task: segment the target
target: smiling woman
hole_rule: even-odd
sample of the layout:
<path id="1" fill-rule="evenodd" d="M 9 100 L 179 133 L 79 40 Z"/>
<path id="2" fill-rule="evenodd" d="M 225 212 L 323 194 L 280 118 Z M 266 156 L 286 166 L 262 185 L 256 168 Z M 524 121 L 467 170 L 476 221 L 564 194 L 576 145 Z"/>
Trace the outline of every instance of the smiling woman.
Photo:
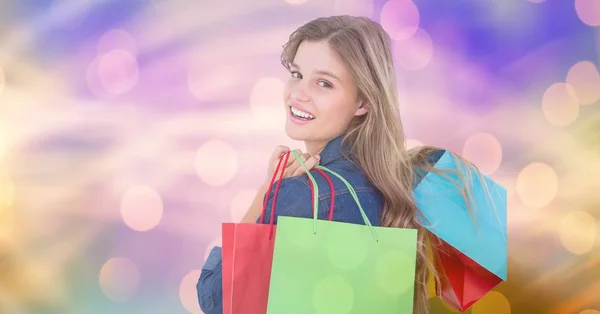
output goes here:
<path id="1" fill-rule="evenodd" d="M 429 311 L 426 281 L 430 273 L 436 276 L 428 259 L 425 243 L 427 231 L 419 219 L 420 211 L 415 202 L 412 192 L 418 175 L 431 170 L 441 155 L 438 149 L 424 146 L 408 151 L 399 112 L 397 86 L 391 48 L 391 38 L 379 24 L 365 17 L 335 16 L 314 20 L 302 26 L 290 35 L 281 55 L 281 62 L 290 74 L 283 91 L 286 119 L 285 132 L 291 139 L 305 142 L 306 154 L 299 150 L 294 155 L 303 160 L 306 167 L 301 167 L 295 158 L 281 159 L 282 155 L 290 151 L 288 147 L 277 147 L 270 158 L 266 178 L 243 218 L 241 223 L 269 223 L 264 217 L 272 217 L 274 225 L 282 216 L 313 218 L 312 192 L 305 169 L 309 171 L 318 164 L 338 174 L 347 181 L 348 185 L 336 180 L 328 182 L 314 171 L 316 183 L 320 190 L 319 199 L 322 209 L 314 210 L 319 219 L 331 219 L 337 222 L 378 226 L 418 230 L 417 255 L 403 259 L 405 263 L 383 263 L 393 268 L 409 272 L 410 276 L 382 276 L 387 280 L 376 280 L 388 290 L 397 292 L 412 301 L 414 284 L 414 301 L 402 305 L 414 309 L 413 313 L 423 314 Z M 221 314 L 226 304 L 226 313 L 240 313 L 228 307 L 254 308 L 256 304 L 233 302 L 227 289 L 228 299 L 223 301 L 223 263 L 233 263 L 228 259 L 223 262 L 221 247 L 214 247 L 205 263 L 197 285 L 200 306 L 205 314 Z M 348 297 L 343 301 L 354 300 L 365 308 L 343 307 L 344 311 L 377 312 L 380 305 L 365 293 L 352 295 L 353 287 L 347 286 Z M 327 289 L 314 288 L 313 305 L 316 312 L 325 308 L 322 302 L 330 299 Z M 254 281 L 251 292 L 260 295 L 259 306 L 266 306 L 266 294 Z M 456 192 L 468 198 L 471 192 L 465 179 L 459 173 L 461 190 Z M 283 169 L 274 192 L 271 188 L 280 161 Z M 250 249 L 253 258 L 260 260 L 260 248 Z M 377 269 L 368 269 L 366 277 L 377 276 Z M 262 272 L 244 274 L 258 280 Z M 416 271 L 410 261 L 416 259 Z M 250 268 L 238 266 L 237 271 Z"/>
<path id="2" fill-rule="evenodd" d="M 368 113 L 363 101 L 359 100 L 357 87 L 343 62 L 338 56 L 337 52 L 331 48 L 327 41 L 303 41 L 299 45 L 291 63 L 283 65 L 290 71 L 291 76 L 285 85 L 284 94 L 284 100 L 291 109 L 286 125 L 286 132 L 291 139 L 303 141 L 311 138 L 315 145 L 307 148 L 309 152 L 313 152 L 324 145 L 327 141 L 343 133 L 353 118 Z"/>

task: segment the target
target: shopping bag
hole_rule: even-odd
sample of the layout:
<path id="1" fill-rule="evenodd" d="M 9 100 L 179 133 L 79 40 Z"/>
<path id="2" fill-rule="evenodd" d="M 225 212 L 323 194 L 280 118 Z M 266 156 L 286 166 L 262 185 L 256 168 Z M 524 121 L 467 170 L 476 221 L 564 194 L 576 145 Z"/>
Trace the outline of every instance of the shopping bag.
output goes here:
<path id="1" fill-rule="evenodd" d="M 280 176 L 275 188 L 270 218 L 267 224 L 222 223 L 222 244 L 223 302 L 223 314 L 266 314 L 267 301 L 276 227 L 273 222 L 276 209 L 276 201 L 283 173 L 290 153 L 286 153 L 280 160 L 276 170 L 271 180 L 270 186 L 272 187 L 276 174 Z M 268 197 L 266 197 L 259 222 L 264 223 Z M 332 195 L 334 195 L 333 183 L 324 172 L 318 170 L 329 183 Z M 329 208 L 334 209 L 333 197 Z M 333 210 L 330 210 L 329 219 L 333 217 Z"/>
<path id="2" fill-rule="evenodd" d="M 455 171 L 455 173 L 442 175 L 432 172 L 427 173 L 415 188 L 414 192 L 416 204 L 423 215 L 419 218 L 432 234 L 433 258 L 441 280 L 441 287 L 437 287 L 437 292 L 442 300 L 458 310 L 465 311 L 501 282 L 507 280 L 506 195 L 506 189 L 485 175 L 478 175 L 473 170 L 456 159 L 449 152 L 444 152 L 435 164 L 435 168 Z M 471 192 L 468 198 L 471 212 L 458 188 L 462 187 L 457 173 L 461 173 L 468 180 Z"/>
<path id="3" fill-rule="evenodd" d="M 274 243 L 275 227 L 273 223 L 273 217 L 276 205 L 276 197 L 273 200 L 269 224 L 264 224 L 267 203 L 265 199 L 260 219 L 261 224 L 227 223 L 222 223 L 222 276 L 223 314 L 263 314 L 266 310 L 270 273 Z M 270 188 L 279 172 L 280 178 L 276 186 L 276 192 L 281 184 L 281 178 L 290 154 L 285 154 L 279 161 L 270 183 Z"/>
<path id="4" fill-rule="evenodd" d="M 278 221 L 278 232 L 275 242 L 267 314 L 307 313 L 362 313 L 395 314 L 412 313 L 413 305 L 417 242 L 417 230 L 413 229 L 374 227 L 364 212 L 353 188 L 343 177 L 328 168 L 317 166 L 317 168 L 325 171 L 341 180 L 345 184 L 356 203 L 366 225 L 361 225 L 316 219 L 318 211 L 318 187 L 309 171 L 307 173 L 314 186 L 313 205 L 315 209 L 313 219 L 279 216 Z"/>

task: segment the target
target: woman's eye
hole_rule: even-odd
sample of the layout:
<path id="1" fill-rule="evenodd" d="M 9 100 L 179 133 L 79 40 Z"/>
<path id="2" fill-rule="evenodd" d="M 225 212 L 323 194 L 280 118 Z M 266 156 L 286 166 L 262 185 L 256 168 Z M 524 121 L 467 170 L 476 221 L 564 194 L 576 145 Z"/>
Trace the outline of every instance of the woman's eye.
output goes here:
<path id="1" fill-rule="evenodd" d="M 296 71 L 292 71 L 291 73 L 292 77 L 300 79 L 302 78 L 302 75 L 298 72 Z"/>
<path id="2" fill-rule="evenodd" d="M 318 85 L 319 84 L 322 87 L 327 88 L 331 88 L 333 87 L 329 82 L 325 81 L 319 81 Z"/>

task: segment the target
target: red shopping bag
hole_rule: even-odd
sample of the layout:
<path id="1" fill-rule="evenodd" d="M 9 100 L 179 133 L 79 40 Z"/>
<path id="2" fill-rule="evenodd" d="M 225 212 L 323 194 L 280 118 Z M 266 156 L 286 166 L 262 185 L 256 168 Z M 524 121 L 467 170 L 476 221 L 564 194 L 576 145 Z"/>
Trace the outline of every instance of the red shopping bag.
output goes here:
<path id="1" fill-rule="evenodd" d="M 467 311 L 470 307 L 498 285 L 503 280 L 442 240 L 435 238 L 433 245 L 433 255 L 435 267 L 440 276 L 440 282 L 441 286 L 436 287 L 437 295 L 446 303 L 456 309 L 463 312 Z"/>
<path id="2" fill-rule="evenodd" d="M 222 262 L 223 294 L 223 314 L 266 314 L 268 299 L 271 270 L 275 240 L 276 228 L 274 224 L 274 218 L 277 196 L 286 164 L 289 158 L 288 152 L 279 161 L 270 183 L 271 188 L 276 176 L 280 173 L 278 182 L 276 184 L 269 224 L 264 224 L 268 196 L 265 199 L 260 219 L 261 224 L 229 223 L 222 223 Z M 333 193 L 334 193 L 333 183 L 321 169 L 315 169 L 325 176 L 330 186 L 332 195 L 331 199 L 329 219 L 332 220 L 334 201 Z"/>

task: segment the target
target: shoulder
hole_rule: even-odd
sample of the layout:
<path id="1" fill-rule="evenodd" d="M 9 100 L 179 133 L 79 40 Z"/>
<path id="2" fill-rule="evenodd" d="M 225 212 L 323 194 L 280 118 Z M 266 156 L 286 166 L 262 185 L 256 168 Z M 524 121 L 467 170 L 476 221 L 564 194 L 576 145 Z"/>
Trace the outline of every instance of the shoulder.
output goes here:
<path id="1" fill-rule="evenodd" d="M 318 193 L 317 207 L 319 219 L 328 219 L 333 207 L 333 220 L 345 222 L 362 224 L 364 222 L 356 201 L 357 200 L 369 218 L 370 222 L 376 226 L 379 222 L 380 210 L 382 206 L 382 199 L 380 193 L 367 179 L 365 174 L 355 165 L 346 160 L 341 159 L 327 164 L 326 168 L 336 173 L 349 183 L 356 192 L 357 199 L 355 199 L 350 190 L 341 179 L 325 170 L 313 169 L 309 172 L 316 182 Z M 264 223 L 267 223 L 274 207 L 275 224 L 278 216 L 286 216 L 308 218 L 313 217 L 313 192 L 308 175 L 304 175 L 282 179 L 278 189 L 278 181 L 275 182 L 265 196 L 267 205 Z"/>
<path id="2" fill-rule="evenodd" d="M 356 192 L 369 193 L 378 193 L 378 190 L 370 181 L 363 170 L 351 160 L 344 158 L 340 158 L 324 166 L 343 177 L 353 187 Z M 326 173 L 334 182 L 336 188 L 336 192 L 340 192 L 343 193 L 348 191 L 346 185 L 339 179 L 333 175 Z"/>
<path id="3" fill-rule="evenodd" d="M 321 200 L 333 198 L 334 210 L 333 216 L 335 221 L 343 221 L 351 223 L 361 224 L 365 223 L 363 217 L 360 212 L 359 206 L 363 209 L 369 220 L 374 225 L 378 225 L 381 212 L 383 205 L 383 199 L 382 195 L 379 191 L 370 181 L 362 169 L 350 160 L 345 158 L 340 158 L 325 165 L 325 167 L 343 178 L 345 182 L 337 176 L 327 171 L 318 174 L 315 178 L 319 186 L 333 186 L 333 193 L 326 193 Z M 356 193 L 356 195 L 352 195 L 351 189 L 345 184 L 348 183 Z M 330 188 L 325 190 L 331 190 Z"/>

